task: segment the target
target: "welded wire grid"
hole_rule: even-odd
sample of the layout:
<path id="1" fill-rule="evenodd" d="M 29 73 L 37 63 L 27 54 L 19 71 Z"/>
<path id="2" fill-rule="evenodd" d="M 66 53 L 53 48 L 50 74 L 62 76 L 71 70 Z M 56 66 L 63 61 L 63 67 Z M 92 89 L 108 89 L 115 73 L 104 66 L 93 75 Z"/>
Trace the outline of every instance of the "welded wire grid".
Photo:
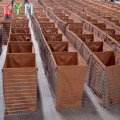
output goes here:
<path id="1" fill-rule="evenodd" d="M 105 104 L 104 105 L 105 107 L 110 105 L 111 104 L 115 104 L 120 102 L 120 69 L 119 71 L 120 67 L 119 65 L 110 69 L 106 69 L 106 75 L 104 76 L 106 76 L 105 91 L 105 97 L 104 102 Z"/>
<path id="2" fill-rule="evenodd" d="M 119 85 L 120 87 L 120 81 L 119 83 L 120 78 L 119 73 L 120 73 L 119 68 L 119 66 L 114 67 L 110 69 L 109 70 L 106 66 L 106 68 L 103 68 L 97 60 L 93 57 L 92 59 L 91 68 L 91 72 L 90 77 L 87 82 L 88 85 L 91 89 L 93 93 L 96 97 L 98 101 L 102 106 L 107 108 L 108 107 L 113 104 L 118 103 L 120 102 L 120 90 Z"/>
<path id="3" fill-rule="evenodd" d="M 74 34 L 70 32 L 72 31 L 68 30 L 68 27 L 66 30 L 66 36 L 69 41 L 73 46 L 75 49 L 76 47 L 76 39 L 77 39 L 75 35 L 72 35 Z M 80 44 L 79 48 L 80 48 L 81 44 L 80 42 L 79 46 Z M 79 50 L 77 49 L 79 51 L 81 50 L 79 49 Z"/>
<path id="4" fill-rule="evenodd" d="M 3 45 L 2 40 L 2 25 L 0 25 L 0 56 L 2 52 L 2 43 Z"/>
<path id="5" fill-rule="evenodd" d="M 10 23 L 3 23 L 2 35 L 2 39 L 5 46 L 7 43 L 9 38 L 10 28 Z"/>
<path id="6" fill-rule="evenodd" d="M 24 70 L 20 72 L 20 71 L 16 73 L 16 70 L 11 72 L 3 70 L 3 90 L 4 94 L 5 108 L 5 115 L 18 114 L 28 112 L 36 112 L 37 95 L 37 75 L 35 71 L 33 70 L 29 71 L 24 71 Z"/>
<path id="7" fill-rule="evenodd" d="M 105 92 L 104 89 L 105 85 L 104 87 L 105 81 L 105 71 L 102 67 L 97 61 L 96 59 L 92 58 L 91 68 L 91 72 L 90 77 L 88 82 L 87 82 L 89 87 L 90 87 L 96 97 L 98 97 L 99 102 L 103 107 L 104 101 L 104 96 L 105 98 L 104 93 Z"/>

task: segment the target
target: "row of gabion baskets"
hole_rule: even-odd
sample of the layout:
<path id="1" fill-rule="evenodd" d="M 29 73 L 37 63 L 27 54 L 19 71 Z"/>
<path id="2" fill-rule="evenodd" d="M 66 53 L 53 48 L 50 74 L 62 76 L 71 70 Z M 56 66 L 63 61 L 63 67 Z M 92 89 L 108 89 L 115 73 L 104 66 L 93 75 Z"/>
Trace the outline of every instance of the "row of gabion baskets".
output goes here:
<path id="1" fill-rule="evenodd" d="M 24 8 L 22 8 L 21 11 L 21 15 L 17 17 L 17 16 L 13 19 L 9 20 L 11 21 L 10 26 L 10 32 L 9 39 L 7 45 L 7 52 L 4 65 L 3 68 L 3 87 L 5 106 L 6 114 L 10 115 L 11 114 L 17 114 L 31 112 L 36 112 L 37 106 L 37 71 L 36 60 L 36 56 L 33 45 L 32 41 L 31 36 L 30 30 L 28 25 L 29 21 L 27 17 L 24 14 Z M 13 13 L 17 12 L 13 10 Z"/>
<path id="2" fill-rule="evenodd" d="M 42 7 L 38 4 L 34 6 L 34 14 L 35 18 L 32 18 L 32 21 L 36 21 L 31 25 L 33 26 L 33 30 L 35 33 L 36 39 L 38 42 L 39 47 L 45 71 L 46 77 L 47 75 L 48 80 L 55 103 L 56 109 L 68 108 L 73 107 L 81 107 L 84 102 L 84 94 L 83 96 L 85 81 L 87 74 L 88 67 L 86 63 L 82 58 L 78 52 L 72 48 L 68 41 L 56 26 L 55 23 L 50 20 L 44 11 Z"/>
<path id="3" fill-rule="evenodd" d="M 94 36 L 93 34 L 86 34 L 78 33 L 78 30 L 73 28 L 75 30 L 71 30 L 71 26 L 69 25 L 66 30 L 66 35 L 68 39 L 81 55 L 85 60 L 88 64 L 90 68 L 90 71 L 89 76 L 87 82 L 88 85 L 94 93 L 97 98 L 99 102 L 102 106 L 107 107 L 111 104 L 119 103 L 120 101 L 120 79 L 120 67 L 119 63 L 120 59 L 120 55 L 116 52 L 111 49 L 106 43 L 102 41 L 98 41 Z M 61 10 L 57 11 L 57 12 L 62 14 Z M 79 32 L 81 30 L 82 32 L 82 28 L 79 28 Z M 44 1 L 44 2 L 48 4 L 48 1 Z"/>

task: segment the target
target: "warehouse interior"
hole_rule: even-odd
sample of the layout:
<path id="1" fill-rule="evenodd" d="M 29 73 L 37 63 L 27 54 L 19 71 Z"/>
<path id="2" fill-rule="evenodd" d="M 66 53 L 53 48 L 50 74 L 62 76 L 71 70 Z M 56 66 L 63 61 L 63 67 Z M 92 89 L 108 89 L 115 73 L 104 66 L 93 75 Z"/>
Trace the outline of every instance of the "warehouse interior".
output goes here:
<path id="1" fill-rule="evenodd" d="M 118 0 L 109 0 L 111 1 L 103 0 L 0 0 L 0 74 L 0 120 L 120 120 L 120 1 Z"/>

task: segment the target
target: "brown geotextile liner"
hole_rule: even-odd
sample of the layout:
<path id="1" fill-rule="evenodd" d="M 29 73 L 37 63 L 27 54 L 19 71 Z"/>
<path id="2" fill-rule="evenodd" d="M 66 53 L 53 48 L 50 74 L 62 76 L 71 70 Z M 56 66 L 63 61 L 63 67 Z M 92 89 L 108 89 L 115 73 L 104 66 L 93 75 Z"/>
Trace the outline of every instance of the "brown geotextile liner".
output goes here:
<path id="1" fill-rule="evenodd" d="M 9 32 L 14 33 L 30 33 L 30 29 L 25 27 L 26 28 L 22 28 L 18 27 L 17 28 L 13 27 L 13 29 L 11 26 L 11 31 Z"/>
<path id="2" fill-rule="evenodd" d="M 10 41 L 31 41 L 31 34 L 22 33 L 18 33 L 16 34 L 12 33 L 11 35 L 10 33 L 9 40 Z"/>
<path id="3" fill-rule="evenodd" d="M 49 22 L 51 20 L 48 18 L 37 18 L 38 22 Z"/>
<path id="4" fill-rule="evenodd" d="M 50 33 L 52 34 L 48 33 L 50 34 L 44 34 L 45 40 L 48 41 L 62 41 L 62 34 L 58 33 L 54 34 L 56 33 Z"/>
<path id="5" fill-rule="evenodd" d="M 110 29 L 102 28 L 101 30 L 108 34 L 115 34 L 115 29 Z"/>
<path id="6" fill-rule="evenodd" d="M 58 28 L 41 28 L 41 29 L 44 35 L 45 32 L 46 33 L 58 33 Z"/>
<path id="7" fill-rule="evenodd" d="M 89 42 L 85 42 L 85 45 L 93 52 L 97 52 L 108 51 L 112 50 L 105 42 L 101 41 L 91 41 Z"/>
<path id="8" fill-rule="evenodd" d="M 56 25 L 52 22 L 39 22 L 41 29 L 42 27 L 45 28 L 49 28 L 47 27 L 54 28 L 55 26 Z"/>
<path id="9" fill-rule="evenodd" d="M 117 34 L 109 34 L 110 36 L 114 38 L 114 39 L 120 43 L 120 35 L 119 34 L 115 35 Z"/>
<path id="10" fill-rule="evenodd" d="M 52 52 L 61 52 L 68 51 L 69 47 L 68 42 L 58 41 L 53 41 L 55 42 L 48 41 L 47 43 L 50 48 Z"/>
<path id="11" fill-rule="evenodd" d="M 37 70 L 35 58 L 35 54 L 33 53 L 28 54 L 30 53 L 23 54 L 25 53 L 19 54 L 21 53 L 17 54 L 13 53 L 14 54 L 9 53 L 11 54 L 7 54 L 6 57 L 3 69 L 3 87 L 4 97 L 6 108 L 7 115 L 8 114 L 14 114 L 28 112 L 36 112 L 36 108 L 37 90 Z"/>
<path id="12" fill-rule="evenodd" d="M 63 34 L 57 33 L 47 33 L 49 32 L 44 33 L 43 34 L 42 29 L 47 28 L 48 30 L 54 27 L 55 29 L 55 23 L 50 22 L 46 23 L 39 22 L 38 24 L 39 28 L 37 28 L 39 32 L 38 31 L 36 35 L 38 39 L 38 41 L 38 45 L 40 50 L 41 56 L 43 62 L 44 70 L 45 68 L 45 73 L 48 79 L 48 81 L 51 87 L 51 91 L 54 99 L 55 101 L 56 109 L 68 108 L 73 107 L 81 107 L 84 100 L 83 94 L 85 82 L 87 71 L 88 68 L 86 63 L 78 53 L 69 45 L 68 41 L 64 40 Z M 65 22 L 61 21 L 61 24 L 60 22 L 56 25 L 61 26 L 62 29 Z M 36 20 L 37 22 L 37 17 Z"/>
<path id="13" fill-rule="evenodd" d="M 22 23 L 18 22 L 13 22 L 11 25 L 12 29 L 14 26 L 15 28 L 19 27 L 22 28 L 26 28 L 27 27 L 28 29 L 28 23 L 26 21 L 25 23 L 21 22 Z"/>
<path id="14" fill-rule="evenodd" d="M 23 41 L 25 42 L 17 42 L 13 41 L 15 42 L 11 41 L 13 42 L 8 42 L 7 49 L 7 53 L 34 53 L 35 51 L 34 50 L 33 43 L 28 41 L 29 42 Z"/>
<path id="15" fill-rule="evenodd" d="M 83 42 L 87 42 L 94 41 L 94 35 L 92 34 L 79 34 L 77 35 Z"/>
<path id="16" fill-rule="evenodd" d="M 82 27 L 83 29 L 83 24 L 79 23 L 71 23 L 73 24 L 68 24 L 68 29 L 76 34 L 82 34 L 83 30 Z"/>

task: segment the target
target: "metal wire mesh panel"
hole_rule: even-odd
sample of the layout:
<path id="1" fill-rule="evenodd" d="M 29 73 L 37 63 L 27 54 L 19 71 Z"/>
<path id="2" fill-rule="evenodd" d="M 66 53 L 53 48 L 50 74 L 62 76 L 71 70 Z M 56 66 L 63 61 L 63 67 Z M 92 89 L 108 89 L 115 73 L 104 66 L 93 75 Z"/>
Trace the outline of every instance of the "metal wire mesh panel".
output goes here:
<path id="1" fill-rule="evenodd" d="M 2 29 L 3 38 L 2 38 L 5 45 L 7 44 L 9 37 L 10 27 L 10 23 L 3 23 L 3 31 Z"/>
<path id="2" fill-rule="evenodd" d="M 0 25 L 0 55 L 2 52 L 2 25 Z"/>
<path id="3" fill-rule="evenodd" d="M 5 68 L 4 70 L 3 68 L 3 78 L 4 94 L 4 98 L 6 109 L 6 113 L 7 115 L 14 114 L 29 112 L 36 112 L 36 108 L 37 94 L 37 70 L 36 68 L 20 69 L 13 69 L 13 70 Z"/>

